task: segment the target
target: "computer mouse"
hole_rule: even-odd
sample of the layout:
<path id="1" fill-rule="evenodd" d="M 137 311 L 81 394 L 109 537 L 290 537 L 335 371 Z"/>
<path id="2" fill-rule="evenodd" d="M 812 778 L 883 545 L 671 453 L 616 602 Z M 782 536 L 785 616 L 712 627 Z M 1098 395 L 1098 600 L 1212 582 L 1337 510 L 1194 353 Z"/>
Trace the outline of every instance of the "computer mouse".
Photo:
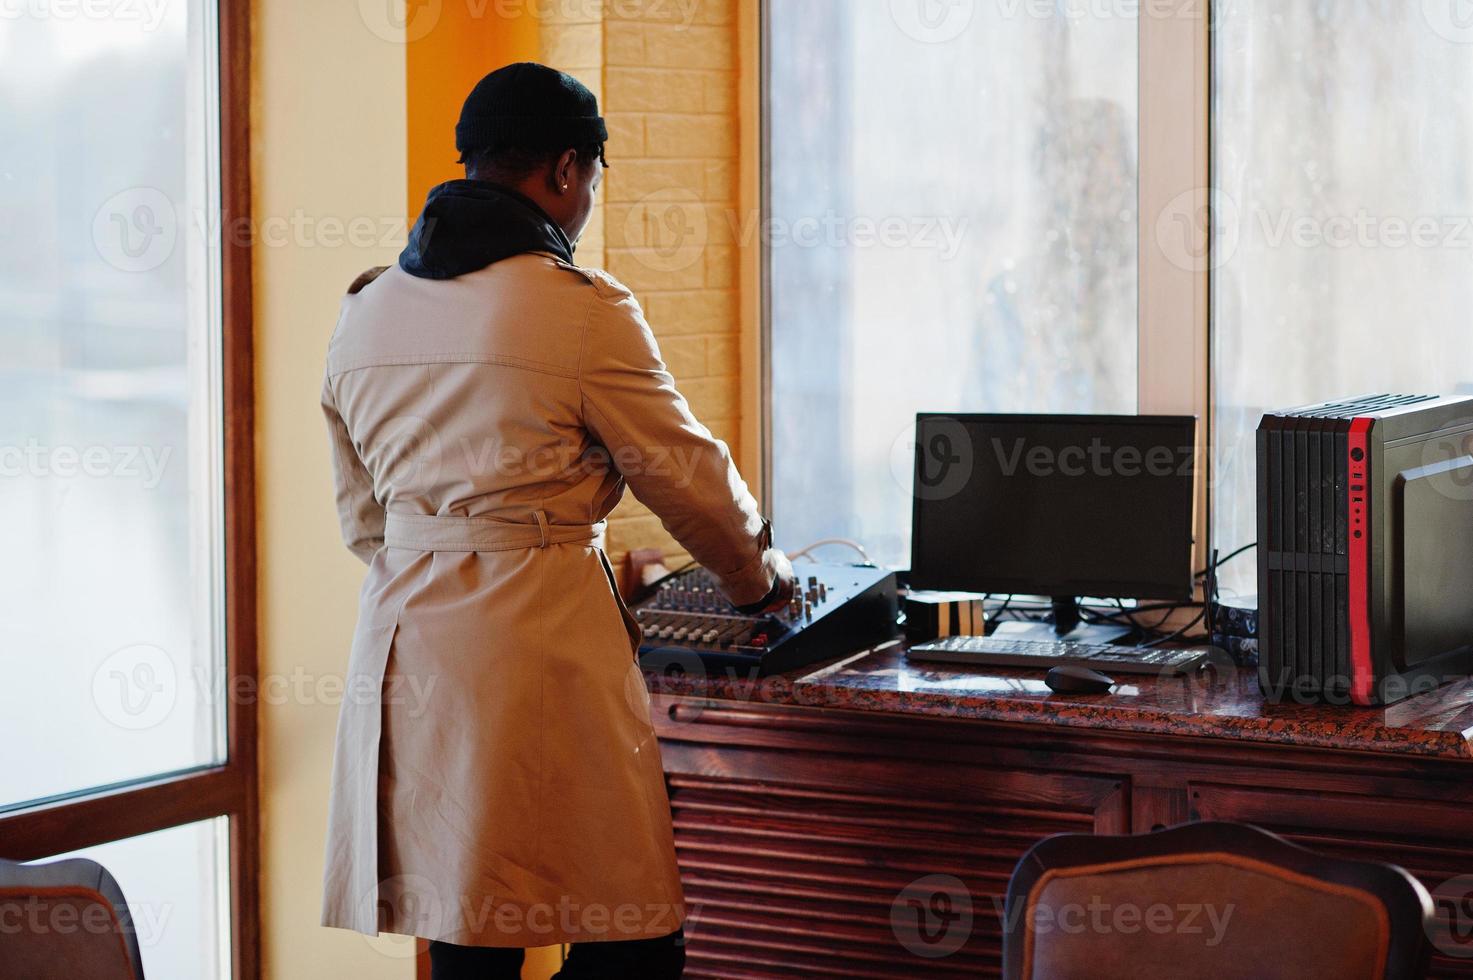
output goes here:
<path id="1" fill-rule="evenodd" d="M 1053 691 L 1059 693 L 1098 694 L 1107 692 L 1115 683 L 1111 677 L 1086 667 L 1074 665 L 1058 665 L 1049 670 L 1045 678 L 1046 685 Z"/>

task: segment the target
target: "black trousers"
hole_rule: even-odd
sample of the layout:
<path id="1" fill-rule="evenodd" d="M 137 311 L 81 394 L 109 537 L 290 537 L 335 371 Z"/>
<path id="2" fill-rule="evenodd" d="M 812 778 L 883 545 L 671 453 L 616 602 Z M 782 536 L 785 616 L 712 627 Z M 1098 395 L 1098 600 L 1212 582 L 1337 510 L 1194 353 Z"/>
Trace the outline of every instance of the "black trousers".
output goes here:
<path id="1" fill-rule="evenodd" d="M 578 943 L 573 944 L 566 963 L 552 980 L 680 980 L 685 962 L 684 931 L 678 930 L 668 936 L 651 939 Z M 462 946 L 431 940 L 429 947 L 432 980 L 518 980 L 524 957 L 523 949 Z"/>

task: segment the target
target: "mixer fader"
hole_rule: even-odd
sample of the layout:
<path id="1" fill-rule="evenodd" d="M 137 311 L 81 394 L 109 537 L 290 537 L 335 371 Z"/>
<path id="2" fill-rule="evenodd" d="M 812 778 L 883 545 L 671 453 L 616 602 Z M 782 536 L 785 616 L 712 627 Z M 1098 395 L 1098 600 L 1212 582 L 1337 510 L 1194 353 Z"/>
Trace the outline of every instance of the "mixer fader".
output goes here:
<path id="1" fill-rule="evenodd" d="M 894 574 L 871 566 L 807 564 L 794 567 L 799 581 L 791 604 L 775 614 L 752 616 L 741 614 L 724 599 L 709 571 L 698 567 L 672 576 L 632 609 L 644 632 L 640 658 L 646 666 L 659 667 L 697 659 L 706 666 L 737 666 L 762 675 L 781 672 L 873 645 L 894 636 L 896 628 L 896 590 Z"/>

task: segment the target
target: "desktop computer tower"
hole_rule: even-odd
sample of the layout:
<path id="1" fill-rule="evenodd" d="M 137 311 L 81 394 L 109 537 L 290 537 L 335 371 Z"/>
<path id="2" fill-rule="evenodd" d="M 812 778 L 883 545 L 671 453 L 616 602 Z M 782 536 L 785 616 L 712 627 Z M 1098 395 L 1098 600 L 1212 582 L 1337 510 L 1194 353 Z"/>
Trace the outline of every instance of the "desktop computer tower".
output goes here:
<path id="1" fill-rule="evenodd" d="M 1257 434 L 1260 686 L 1270 698 L 1367 705 L 1390 703 L 1473 671 L 1473 398 L 1400 395 L 1375 395 L 1265 415 Z"/>

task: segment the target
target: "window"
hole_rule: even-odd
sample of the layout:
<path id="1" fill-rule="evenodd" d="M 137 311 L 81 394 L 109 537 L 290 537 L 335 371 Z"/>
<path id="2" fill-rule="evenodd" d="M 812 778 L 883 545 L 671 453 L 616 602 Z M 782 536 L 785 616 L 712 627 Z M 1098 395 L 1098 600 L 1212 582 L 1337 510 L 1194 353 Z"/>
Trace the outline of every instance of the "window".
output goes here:
<path id="1" fill-rule="evenodd" d="M 1462 312 L 1473 298 L 1466 267 L 1473 244 L 1473 175 L 1463 163 L 1473 145 L 1473 31 L 1451 4 L 1276 5 L 1165 0 L 1151 4 L 853 4 L 767 0 L 765 16 L 767 107 L 769 500 L 786 544 L 839 534 L 863 540 L 880 561 L 902 566 L 907 557 L 910 416 L 916 409 L 1195 413 L 1207 425 L 1211 544 L 1226 554 L 1256 539 L 1254 433 L 1264 411 L 1371 392 L 1473 393 L 1473 353 L 1463 343 Z M 1241 559 L 1220 573 L 1225 592 L 1255 590 L 1254 562 Z M 930 220 L 962 232 L 928 242 L 920 225 Z M 872 229 L 888 216 L 903 219 L 888 242 Z"/>
<path id="2" fill-rule="evenodd" d="M 1256 539 L 1254 432 L 1264 411 L 1370 392 L 1467 393 L 1473 385 L 1473 349 L 1466 344 L 1466 311 L 1473 302 L 1468 260 L 1473 248 L 1473 173 L 1466 164 L 1473 147 L 1473 37 L 1450 12 L 1457 4 L 1281 5 L 1221 4 L 1216 37 L 1214 124 L 1216 188 L 1213 327 L 1216 398 L 1215 541 L 1226 551 Z M 1248 593 L 1255 591 L 1252 561 L 1224 569 L 1223 584 Z"/>
<path id="3" fill-rule="evenodd" d="M 913 421 L 916 411 L 1137 411 L 1137 20 L 1130 4 L 1085 17 L 1067 5 L 770 0 L 767 5 L 768 198 L 770 502 L 782 543 L 795 546 L 835 534 L 860 539 L 880 563 L 908 564 Z"/>
<path id="4" fill-rule="evenodd" d="M 228 876 L 228 832 L 222 817 L 58 855 L 54 859 L 86 857 L 103 864 L 117 880 L 128 904 L 147 978 L 207 978 L 229 976 L 228 936 L 221 923 L 228 922 L 228 907 L 218 886 Z"/>
<path id="5" fill-rule="evenodd" d="M 109 864 L 132 902 L 167 902 L 189 919 L 152 952 L 161 976 L 254 976 L 254 885 L 230 874 L 231 862 L 254 865 L 254 710 L 235 696 L 254 674 L 249 349 L 249 254 L 241 236 L 221 236 L 230 216 L 248 214 L 245 143 L 245 2 L 191 0 L 172 4 L 28 4 L 0 16 L 0 139 L 8 149 L 0 173 L 0 206 L 11 234 L 0 238 L 0 531 L 6 545 L 0 575 L 0 740 L 12 748 L 0 773 L 0 857 L 27 859 L 87 849 Z"/>

